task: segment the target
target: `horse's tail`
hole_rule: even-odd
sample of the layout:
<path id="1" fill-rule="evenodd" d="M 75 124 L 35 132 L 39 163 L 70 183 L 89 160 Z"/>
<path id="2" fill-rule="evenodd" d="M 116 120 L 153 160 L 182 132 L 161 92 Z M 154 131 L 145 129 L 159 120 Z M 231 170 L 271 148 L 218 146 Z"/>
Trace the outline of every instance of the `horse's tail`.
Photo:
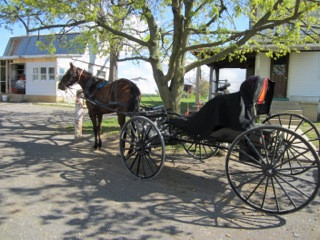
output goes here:
<path id="1" fill-rule="evenodd" d="M 141 93 L 139 88 L 138 88 L 136 84 L 129 80 L 130 84 L 131 94 L 131 99 L 130 104 L 128 108 L 128 111 L 131 112 L 135 112 L 139 111 L 141 97 Z"/>

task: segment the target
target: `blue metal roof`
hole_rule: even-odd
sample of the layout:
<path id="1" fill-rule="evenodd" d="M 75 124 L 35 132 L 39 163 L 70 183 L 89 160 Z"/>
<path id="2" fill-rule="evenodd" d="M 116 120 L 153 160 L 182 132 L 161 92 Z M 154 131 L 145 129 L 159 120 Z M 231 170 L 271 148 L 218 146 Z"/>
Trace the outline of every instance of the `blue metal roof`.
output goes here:
<path id="1" fill-rule="evenodd" d="M 42 42 L 43 45 L 49 44 L 48 38 L 51 35 L 36 35 L 34 36 L 26 36 L 14 37 L 10 38 L 7 45 L 3 56 L 20 56 L 47 55 L 51 54 L 45 49 L 42 50 L 37 44 L 38 41 Z M 55 39 L 53 42 L 54 47 L 56 48 L 56 52 L 53 54 L 84 54 L 85 48 L 78 45 L 70 45 L 75 38 L 80 34 L 78 33 L 69 33 L 71 34 L 59 35 L 55 35 Z"/>

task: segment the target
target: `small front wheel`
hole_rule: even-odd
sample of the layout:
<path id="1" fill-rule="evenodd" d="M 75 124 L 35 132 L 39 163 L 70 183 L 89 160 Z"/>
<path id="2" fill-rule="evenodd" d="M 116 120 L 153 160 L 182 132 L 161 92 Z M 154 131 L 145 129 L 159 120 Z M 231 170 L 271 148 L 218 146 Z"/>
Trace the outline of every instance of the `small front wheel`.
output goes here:
<path id="1" fill-rule="evenodd" d="M 162 134 L 153 122 L 149 119 L 145 117 L 141 116 L 135 116 L 126 122 L 121 131 L 120 136 L 120 153 L 123 161 L 126 167 L 131 173 L 137 177 L 142 179 L 146 179 L 154 177 L 160 172 L 164 164 L 165 160 L 165 145 Z"/>

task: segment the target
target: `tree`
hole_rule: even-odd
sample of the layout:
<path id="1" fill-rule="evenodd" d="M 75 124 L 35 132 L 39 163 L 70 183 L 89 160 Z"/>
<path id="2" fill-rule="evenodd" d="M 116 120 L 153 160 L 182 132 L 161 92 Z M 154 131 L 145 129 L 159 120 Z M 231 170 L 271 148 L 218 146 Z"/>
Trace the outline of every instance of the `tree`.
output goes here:
<path id="1" fill-rule="evenodd" d="M 81 38 L 96 47 L 97 52 L 106 53 L 105 49 L 114 47 L 107 39 L 119 38 L 123 42 L 121 49 L 126 52 L 125 57 L 117 61 L 134 60 L 146 61 L 151 64 L 154 78 L 165 106 L 172 108 L 175 112 L 179 110 L 185 74 L 198 66 L 211 63 L 220 59 L 237 57 L 244 58 L 244 54 L 253 50 L 267 50 L 270 56 L 277 56 L 293 50 L 296 45 L 308 43 L 319 43 L 319 27 L 317 23 L 319 15 L 319 0 L 174 0 L 91 0 L 87 1 L 73 0 L 1 0 L 0 24 L 8 24 L 19 21 L 25 24 L 29 20 L 28 32 L 40 31 L 46 29 L 53 29 L 65 32 L 71 31 L 78 27 L 82 33 Z M 244 27 L 238 22 L 247 21 L 249 26 Z M 273 44 L 278 49 L 268 48 L 269 43 Z M 198 59 L 190 53 L 197 53 Z M 119 27 L 121 20 L 123 24 Z"/>

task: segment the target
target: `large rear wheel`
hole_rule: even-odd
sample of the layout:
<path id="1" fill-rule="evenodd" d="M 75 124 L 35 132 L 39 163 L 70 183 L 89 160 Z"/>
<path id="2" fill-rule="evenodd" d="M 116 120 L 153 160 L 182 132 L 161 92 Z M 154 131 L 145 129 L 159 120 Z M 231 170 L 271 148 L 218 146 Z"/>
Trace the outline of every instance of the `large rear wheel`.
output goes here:
<path id="1" fill-rule="evenodd" d="M 245 132 L 238 136 L 231 145 L 226 158 L 226 171 L 229 182 L 232 188 L 239 197 L 246 203 L 255 209 L 269 213 L 283 214 L 293 212 L 303 208 L 311 202 L 317 194 L 319 189 L 320 173 L 319 159 L 314 149 L 305 138 L 293 131 L 277 126 L 261 126 Z"/>

